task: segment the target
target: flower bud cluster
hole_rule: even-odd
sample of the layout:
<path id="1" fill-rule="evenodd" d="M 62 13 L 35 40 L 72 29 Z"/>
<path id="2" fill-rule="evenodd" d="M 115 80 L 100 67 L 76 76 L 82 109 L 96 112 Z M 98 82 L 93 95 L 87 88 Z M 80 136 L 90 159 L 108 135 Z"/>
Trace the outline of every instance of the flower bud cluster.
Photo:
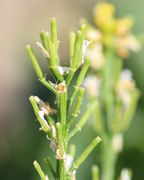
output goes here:
<path id="1" fill-rule="evenodd" d="M 120 18 L 116 18 L 115 15 L 115 8 L 112 4 L 108 3 L 100 3 L 95 6 L 93 13 L 94 17 L 94 20 L 96 27 L 94 27 L 87 22 L 87 21 L 83 19 L 82 22 L 86 22 L 87 27 L 86 31 L 86 35 L 87 39 L 91 41 L 91 45 L 90 45 L 86 54 L 86 57 L 90 58 L 91 63 L 90 66 L 92 70 L 98 70 L 96 71 L 102 70 L 105 64 L 105 58 L 104 54 L 105 48 L 113 48 L 119 57 L 123 58 L 127 58 L 129 57 L 131 52 L 139 52 L 141 48 L 140 40 L 131 32 L 134 22 L 132 17 L 128 16 Z"/>

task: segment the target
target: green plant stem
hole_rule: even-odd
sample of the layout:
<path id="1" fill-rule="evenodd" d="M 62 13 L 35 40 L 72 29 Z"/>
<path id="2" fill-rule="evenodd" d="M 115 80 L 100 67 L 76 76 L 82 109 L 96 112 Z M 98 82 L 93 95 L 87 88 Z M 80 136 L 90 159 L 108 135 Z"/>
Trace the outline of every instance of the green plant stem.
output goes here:
<path id="1" fill-rule="evenodd" d="M 56 123 L 57 137 L 59 152 L 59 156 L 60 156 L 58 160 L 58 170 L 57 175 L 58 173 L 58 178 L 61 180 L 65 180 L 66 176 L 66 171 L 64 163 L 64 158 L 63 160 L 64 156 L 64 146 L 62 132 L 62 128 L 60 123 Z"/>
<path id="2" fill-rule="evenodd" d="M 50 68 L 55 76 L 61 81 L 63 81 L 63 76 L 59 73 L 58 68 L 57 61 L 57 57 L 58 57 L 56 53 L 52 42 L 50 37 L 49 33 L 46 33 L 46 38 L 48 45 L 49 54 L 50 58 L 49 64 Z"/>
<path id="3" fill-rule="evenodd" d="M 113 49 L 109 49 L 105 51 L 105 55 L 106 63 L 105 67 L 103 71 L 103 79 L 101 95 L 104 105 L 105 116 L 106 120 L 106 125 L 105 123 L 106 129 L 107 131 L 111 131 L 110 126 L 112 122 L 113 112 L 114 98 L 113 100 L 114 88 L 114 84 L 115 72 L 114 70 L 115 66 L 114 64 L 115 58 Z"/>
<path id="4" fill-rule="evenodd" d="M 56 174 L 52 166 L 50 161 L 50 157 L 46 157 L 45 159 L 44 157 L 44 160 L 48 167 L 50 171 L 54 178 L 56 177 Z"/>
<path id="5" fill-rule="evenodd" d="M 57 94 L 57 92 L 55 88 L 48 82 L 46 80 L 44 77 L 44 76 L 39 64 L 38 63 L 38 62 L 34 54 L 30 45 L 28 45 L 27 44 L 26 49 L 30 58 L 32 62 L 33 66 L 38 78 L 39 78 L 39 81 L 51 91 L 55 94 Z"/>
<path id="6" fill-rule="evenodd" d="M 66 128 L 67 112 L 67 91 L 65 92 L 58 93 L 58 106 L 60 119 L 62 128 L 62 132 L 64 143 L 64 149 L 66 153 L 67 151 L 67 132 Z"/>
<path id="7" fill-rule="evenodd" d="M 74 144 L 70 144 L 69 147 L 69 153 L 74 159 L 76 148 Z"/>
<path id="8" fill-rule="evenodd" d="M 72 94 L 69 100 L 68 105 L 68 112 L 69 112 L 74 99 L 80 87 L 78 86 L 74 86 L 74 89 Z"/>
<path id="9" fill-rule="evenodd" d="M 85 150 L 78 158 L 73 164 L 70 170 L 71 173 L 79 167 L 80 165 L 87 157 L 96 146 L 100 143 L 101 139 L 100 137 L 96 137 L 89 145 Z"/>
<path id="10" fill-rule="evenodd" d="M 46 115 L 47 122 L 48 120 L 48 124 L 51 126 L 55 126 L 55 121 L 52 117 L 48 115 L 47 117 Z"/>
<path id="11" fill-rule="evenodd" d="M 79 121 L 74 128 L 74 129 L 71 130 L 69 134 L 69 139 L 74 136 L 77 132 L 81 131 L 82 128 L 85 124 L 90 116 L 92 112 L 93 111 L 94 111 L 96 106 L 96 102 L 93 102 L 87 110 Z"/>
<path id="12" fill-rule="evenodd" d="M 119 132 L 121 127 L 122 121 L 121 122 L 122 118 L 123 110 L 123 106 L 122 99 L 118 98 L 115 100 L 115 108 L 113 120 L 112 127 L 112 131 L 115 132 Z"/>
<path id="13" fill-rule="evenodd" d="M 34 54 L 30 45 L 27 45 L 26 48 L 26 50 L 31 60 L 36 73 L 38 78 L 41 79 L 43 79 L 43 73 L 41 69 L 39 64 L 38 63 L 38 62 Z"/>
<path id="14" fill-rule="evenodd" d="M 65 129 L 67 114 L 67 110 L 66 112 L 67 108 L 67 92 L 60 92 L 62 93 L 58 93 L 58 105 L 60 117 L 61 124 L 63 133 L 64 133 Z"/>
<path id="15" fill-rule="evenodd" d="M 55 54 L 56 58 L 57 65 L 59 65 L 60 64 L 58 54 L 58 46 L 57 33 L 57 29 L 56 20 L 57 19 L 53 18 L 51 20 L 51 28 L 52 36 L 52 40 L 54 47 Z"/>
<path id="16" fill-rule="evenodd" d="M 90 62 L 88 59 L 86 59 L 83 66 L 81 71 L 76 82 L 73 92 L 68 104 L 68 108 L 70 111 L 70 108 L 77 93 L 81 84 L 82 84 L 84 78 L 88 69 Z"/>
<path id="17" fill-rule="evenodd" d="M 102 132 L 100 132 L 103 137 L 102 154 L 102 179 L 105 180 L 113 180 L 114 178 L 115 167 L 117 156 L 118 155 L 113 146 L 113 137 L 112 133 L 113 129 L 113 121 L 115 117 L 114 116 L 114 96 L 115 84 L 119 78 L 120 73 L 122 66 L 120 59 L 117 60 L 115 54 L 114 49 L 112 48 L 107 48 L 107 49 L 105 52 L 105 56 L 106 62 L 105 67 L 103 71 L 103 80 L 102 87 L 101 96 L 104 106 L 104 114 L 105 124 L 104 128 L 102 128 L 100 127 L 99 131 L 101 131 L 101 129 L 105 129 L 105 131 L 101 133 Z"/>
<path id="18" fill-rule="evenodd" d="M 46 39 L 45 32 L 43 31 L 41 31 L 40 36 L 43 47 L 48 51 L 48 48 Z"/>
<path id="19" fill-rule="evenodd" d="M 101 110 L 100 103 L 97 99 L 96 101 L 96 104 L 94 114 L 94 127 L 96 131 L 100 134 L 103 134 L 104 133 L 104 129 L 102 119 L 102 114 Z"/>
<path id="20" fill-rule="evenodd" d="M 56 66 L 57 65 L 55 53 L 54 47 L 50 37 L 50 35 L 47 31 L 46 36 L 46 38 L 48 46 L 49 53 L 50 57 L 50 60 L 49 65 L 52 66 Z"/>
<path id="21" fill-rule="evenodd" d="M 82 52 L 83 36 L 82 32 L 81 31 L 77 31 L 76 40 L 75 39 L 74 41 L 74 37 L 71 38 L 72 43 L 71 41 L 72 46 L 71 44 L 72 47 L 70 47 L 71 49 L 70 48 L 71 54 L 71 56 L 73 56 L 71 59 L 72 63 L 73 63 L 71 67 L 70 66 L 70 71 L 67 77 L 66 81 L 67 87 L 68 87 L 74 75 L 76 70 L 78 69 L 81 64 Z M 76 41 L 75 43 L 75 47 L 74 47 L 73 46 L 74 42 L 75 41 Z M 73 51 L 73 47 L 74 48 L 74 52 Z"/>
<path id="22" fill-rule="evenodd" d="M 92 180 L 99 180 L 99 170 L 98 166 L 94 165 L 92 167 Z"/>
<path id="23" fill-rule="evenodd" d="M 138 90 L 136 90 L 138 89 L 134 90 L 134 92 L 131 92 L 131 99 L 129 105 L 130 106 L 128 106 L 122 121 L 121 128 L 122 131 L 125 131 L 128 127 L 131 121 L 133 116 L 136 109 L 136 108 L 140 94 Z"/>
<path id="24" fill-rule="evenodd" d="M 82 51 L 83 37 L 83 33 L 79 30 L 78 30 L 76 35 L 76 39 L 75 48 L 73 60 L 73 67 L 78 68 L 79 67 L 81 63 Z"/>
<path id="25" fill-rule="evenodd" d="M 57 90 L 44 78 L 38 80 L 47 88 L 56 95 L 57 95 Z"/>
<path id="26" fill-rule="evenodd" d="M 76 34 L 72 32 L 70 34 L 70 67 L 72 67 L 73 63 L 74 50 L 75 46 Z"/>
<path id="27" fill-rule="evenodd" d="M 104 138 L 103 141 L 101 149 L 102 147 L 102 179 L 105 180 L 114 180 L 115 172 L 115 166 L 117 158 L 117 154 L 118 155 L 116 151 L 114 150 L 113 141 L 113 135 L 112 137 L 108 137 L 108 136 Z"/>
<path id="28" fill-rule="evenodd" d="M 88 60 L 87 58 L 84 63 L 81 71 L 78 77 L 76 82 L 76 86 L 80 86 L 82 83 L 88 69 L 90 62 L 89 58 Z"/>
<path id="29" fill-rule="evenodd" d="M 66 80 L 66 83 L 67 87 L 68 87 L 76 71 L 76 68 L 70 68 L 70 70 Z"/>
<path id="30" fill-rule="evenodd" d="M 41 180 L 46 180 L 46 177 L 38 162 L 36 161 L 34 161 L 33 164 L 38 173 L 41 178 Z"/>
<path id="31" fill-rule="evenodd" d="M 56 20 L 57 19 L 53 18 L 51 20 L 51 28 L 52 36 L 52 40 L 54 45 L 55 53 L 57 54 L 58 45 L 57 36 L 57 29 Z"/>
<path id="32" fill-rule="evenodd" d="M 75 104 L 74 110 L 73 111 L 72 116 L 68 122 L 67 125 L 68 128 L 71 126 L 75 118 L 78 116 L 80 108 L 84 94 L 85 91 L 84 88 L 81 87 L 79 90 L 79 92 L 76 103 Z"/>

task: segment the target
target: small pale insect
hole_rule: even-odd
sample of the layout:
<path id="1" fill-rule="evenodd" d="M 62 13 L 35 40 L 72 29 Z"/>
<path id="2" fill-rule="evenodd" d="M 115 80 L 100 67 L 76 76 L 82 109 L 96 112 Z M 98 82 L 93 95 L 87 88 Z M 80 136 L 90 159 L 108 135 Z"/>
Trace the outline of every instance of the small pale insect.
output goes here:
<path id="1" fill-rule="evenodd" d="M 66 67 L 58 66 L 58 71 L 59 71 L 61 75 L 65 75 L 69 73 L 69 67 Z"/>

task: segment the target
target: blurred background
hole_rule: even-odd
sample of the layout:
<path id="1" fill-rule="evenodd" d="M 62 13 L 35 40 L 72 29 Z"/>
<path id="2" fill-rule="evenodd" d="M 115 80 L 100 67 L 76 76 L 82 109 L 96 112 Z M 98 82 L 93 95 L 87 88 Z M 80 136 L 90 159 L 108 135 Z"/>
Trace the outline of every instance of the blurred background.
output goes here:
<path id="1" fill-rule="evenodd" d="M 39 96 L 44 99 L 54 99 L 44 87 L 38 82 L 30 61 L 25 50 L 25 46 L 28 42 L 32 45 L 42 67 L 47 72 L 46 63 L 41 56 L 35 42 L 39 40 L 39 33 L 41 29 L 49 30 L 49 19 L 56 16 L 58 28 L 58 37 L 60 41 L 60 45 L 59 49 L 60 57 L 63 62 L 67 62 L 69 58 L 68 39 L 69 41 L 69 32 L 79 26 L 79 20 L 82 16 L 86 18 L 93 24 L 92 10 L 97 0 L 27 0 L 23 1 L 17 0 L 0 0 L 0 180 L 35 180 L 39 179 L 34 169 L 32 164 L 35 159 L 37 159 L 41 162 L 43 155 L 46 155 L 48 151 L 48 145 L 42 133 L 38 131 L 39 126 L 35 121 L 35 117 L 34 115 L 28 99 L 31 94 Z M 130 167 L 133 172 L 133 180 L 144 180 L 144 44 L 141 51 L 141 52 L 130 57 L 130 60 L 125 61 L 125 66 L 132 70 L 137 85 L 141 92 L 141 96 L 136 113 L 129 129 L 125 134 L 124 143 L 124 151 L 120 154 L 117 165 L 117 174 L 122 167 Z M 135 24 L 133 31 L 137 34 L 144 34 L 144 9 L 144 0 L 109 0 L 116 5 L 116 16 L 122 16 L 129 14 L 133 15 L 135 19 Z M 90 126 L 85 126 L 83 133 L 78 134 L 72 141 L 77 144 L 78 150 L 77 153 L 78 155 L 87 145 L 95 135 Z M 99 154 L 98 150 L 91 154 L 84 164 L 80 168 L 77 173 L 77 179 L 91 179 L 91 165 L 94 164 L 97 158 L 96 153 Z M 81 144 L 77 143 L 80 139 Z"/>

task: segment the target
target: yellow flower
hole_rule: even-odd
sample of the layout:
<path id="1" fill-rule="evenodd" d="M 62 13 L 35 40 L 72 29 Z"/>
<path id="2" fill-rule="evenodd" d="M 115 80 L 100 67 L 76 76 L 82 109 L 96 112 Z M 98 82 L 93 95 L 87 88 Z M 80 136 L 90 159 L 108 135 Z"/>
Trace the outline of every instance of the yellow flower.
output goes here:
<path id="1" fill-rule="evenodd" d="M 141 47 L 139 42 L 137 38 L 133 35 L 131 34 L 126 35 L 128 36 L 122 37 L 117 37 L 115 43 L 117 50 L 118 55 L 123 58 L 127 58 L 129 55 L 130 50 L 132 52 L 137 52 L 139 51 Z"/>
<path id="2" fill-rule="evenodd" d="M 118 20 L 117 19 L 116 26 L 116 35 L 121 36 L 123 36 L 130 32 L 131 29 L 133 25 L 133 21 L 132 17 L 125 17 L 123 18 L 122 18 Z"/>
<path id="3" fill-rule="evenodd" d="M 114 30 L 116 22 L 113 16 L 114 16 L 115 10 L 114 6 L 112 4 L 108 3 L 101 3 L 97 5 L 96 5 L 94 9 L 94 19 L 96 24 L 102 31 L 106 32 L 110 32 Z"/>

